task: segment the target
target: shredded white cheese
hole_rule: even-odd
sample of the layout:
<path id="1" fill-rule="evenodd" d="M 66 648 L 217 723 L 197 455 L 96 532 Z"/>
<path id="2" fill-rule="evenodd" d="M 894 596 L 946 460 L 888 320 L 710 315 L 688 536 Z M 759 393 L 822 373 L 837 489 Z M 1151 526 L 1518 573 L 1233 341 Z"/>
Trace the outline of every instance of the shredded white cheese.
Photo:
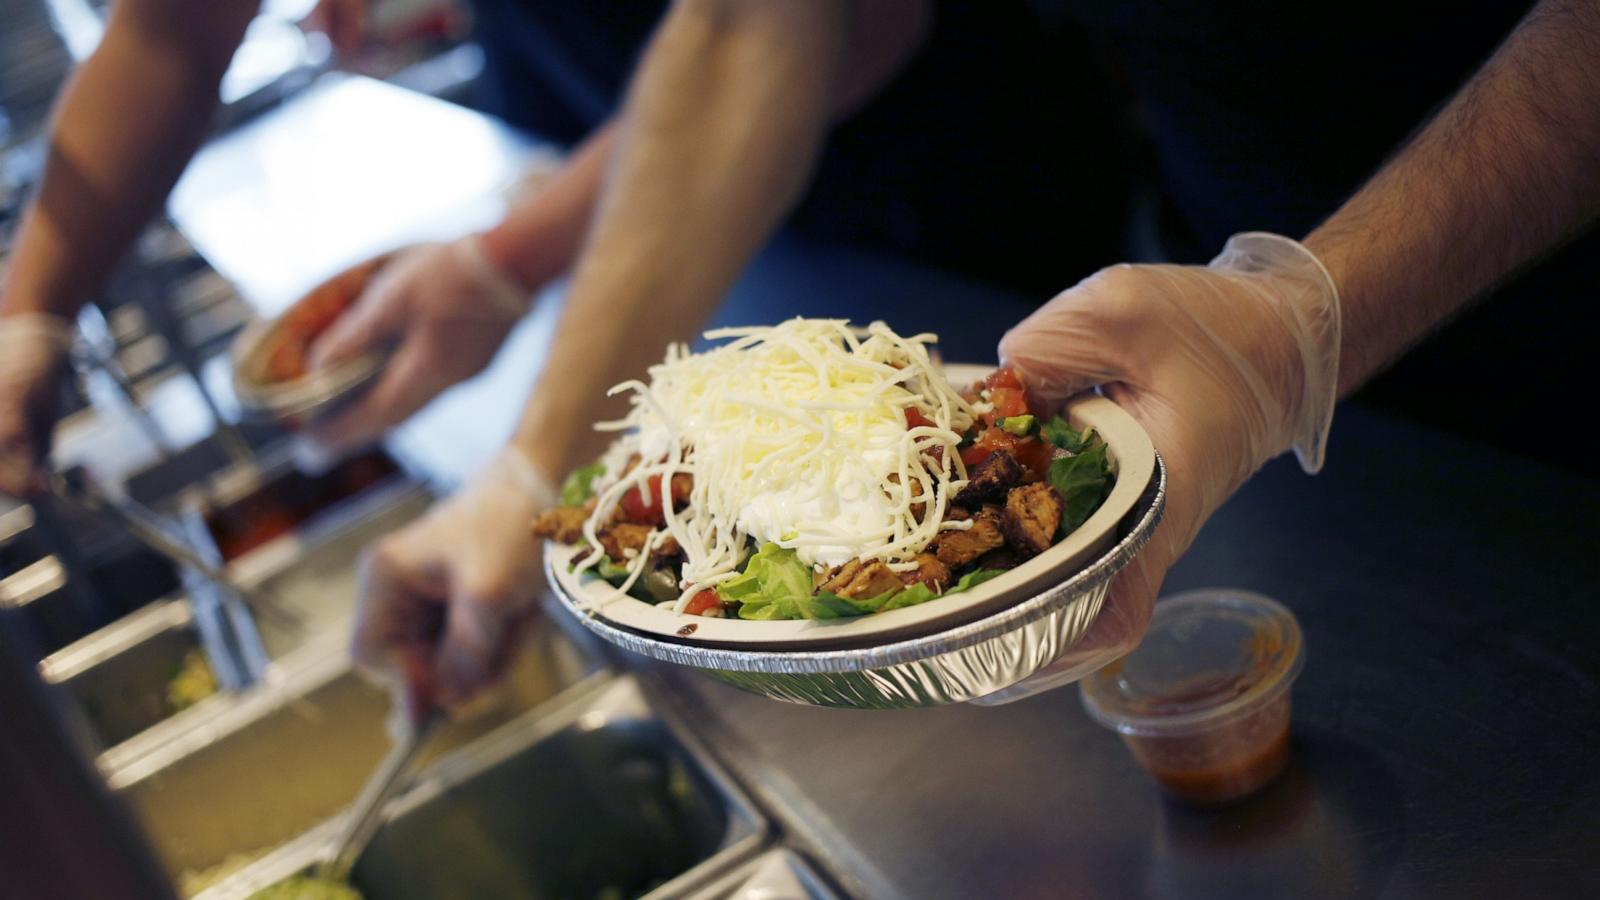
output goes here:
<path id="1" fill-rule="evenodd" d="M 584 528 L 591 547 L 599 548 L 597 532 L 627 492 L 658 476 L 665 496 L 673 474 L 688 473 L 694 486 L 687 507 L 674 511 L 669 498 L 664 504 L 665 526 L 652 535 L 646 551 L 629 560 L 631 575 L 619 594 L 641 575 L 652 549 L 669 535 L 684 549 L 679 612 L 696 592 L 737 574 L 750 539 L 795 549 L 802 560 L 821 569 L 855 559 L 883 559 L 898 568 L 938 537 L 950 499 L 967 481 L 956 447 L 974 420 L 974 411 L 946 381 L 927 351 L 935 335 L 899 336 L 879 321 L 858 332 L 844 320 L 793 319 L 776 326 L 722 329 L 706 333 L 707 339 L 729 342 L 695 355 L 682 345 L 670 346 L 665 361 L 649 369 L 649 382 L 624 382 L 611 392 L 631 392 L 631 411 L 623 420 L 597 425 L 598 430 L 625 432 L 603 458 L 607 472 L 596 481 L 599 503 Z M 909 428 L 906 410 L 915 409 L 932 424 Z M 579 566 L 593 566 L 602 554 L 597 548 Z M 624 476 L 621 469 L 636 455 L 641 462 Z"/>

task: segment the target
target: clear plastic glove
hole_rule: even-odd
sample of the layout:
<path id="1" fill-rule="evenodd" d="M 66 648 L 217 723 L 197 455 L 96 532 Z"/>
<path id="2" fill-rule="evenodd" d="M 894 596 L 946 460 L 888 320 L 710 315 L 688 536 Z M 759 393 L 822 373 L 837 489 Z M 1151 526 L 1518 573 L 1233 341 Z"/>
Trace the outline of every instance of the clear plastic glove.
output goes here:
<path id="1" fill-rule="evenodd" d="M 1298 242 L 1269 233 L 1236 234 L 1209 266 L 1123 265 L 1105 269 L 1060 295 L 1006 334 L 1000 345 L 1001 360 L 1015 367 L 1041 399 L 1054 402 L 1094 386 L 1142 423 L 1167 465 L 1167 511 L 1149 543 L 1113 583 L 1106 606 L 1081 642 L 1037 676 L 985 700 L 990 703 L 1007 702 L 1077 680 L 1129 652 L 1142 638 L 1167 569 L 1189 546 L 1208 517 L 1266 461 L 1292 448 L 1309 474 L 1320 470 L 1336 397 L 1341 327 L 1337 288 L 1321 263 Z"/>
<path id="2" fill-rule="evenodd" d="M 414 723 L 433 709 L 459 707 L 502 676 L 535 612 L 540 575 L 538 545 L 530 526 L 536 514 L 557 502 L 557 492 L 520 451 L 508 446 L 455 495 L 439 503 L 422 518 L 382 539 L 362 557 L 360 597 L 352 640 L 354 657 L 361 666 L 393 683 Z"/>
<path id="3" fill-rule="evenodd" d="M 49 452 L 62 379 L 68 370 L 68 356 L 75 332 L 70 322 L 48 314 L 26 314 L 0 317 L 0 492 L 17 497 L 31 497 L 45 490 L 43 463 Z"/>
<path id="4" fill-rule="evenodd" d="M 403 421 L 445 389 L 484 370 L 514 325 L 529 310 L 533 294 L 496 269 L 484 254 L 477 235 L 444 244 L 427 244 L 407 249 L 378 274 L 351 311 L 337 320 L 310 350 L 313 368 L 333 365 L 379 347 L 394 346 L 377 382 L 331 417 L 312 422 L 305 431 L 303 454 L 309 457 L 335 457 L 375 442 L 386 430 Z"/>

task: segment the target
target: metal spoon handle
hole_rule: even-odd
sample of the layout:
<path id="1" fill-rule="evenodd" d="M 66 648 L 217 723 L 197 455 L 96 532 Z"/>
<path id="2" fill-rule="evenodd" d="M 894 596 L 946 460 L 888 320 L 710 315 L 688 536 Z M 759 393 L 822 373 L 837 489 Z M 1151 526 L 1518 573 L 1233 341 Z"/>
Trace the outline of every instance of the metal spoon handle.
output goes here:
<path id="1" fill-rule="evenodd" d="M 130 502 L 125 503 L 114 500 L 86 481 L 52 472 L 48 477 L 52 492 L 61 499 L 110 519 L 143 543 L 172 560 L 196 570 L 208 579 L 237 589 L 227 574 L 172 534 L 159 518 Z"/>
<path id="2" fill-rule="evenodd" d="M 371 775 L 347 813 L 343 829 L 328 858 L 319 867 L 318 876 L 339 882 L 347 879 L 356 861 L 381 824 L 381 814 L 388 801 L 394 797 L 403 783 L 402 778 L 442 717 L 436 713 L 401 735 Z"/>
<path id="3" fill-rule="evenodd" d="M 241 598 L 256 612 L 292 627 L 299 627 L 302 623 L 294 616 L 272 603 L 261 588 L 242 585 L 219 565 L 203 556 L 181 537 L 173 534 L 170 524 L 152 511 L 130 500 L 117 500 L 86 479 L 52 472 L 49 476 L 49 485 L 52 493 L 61 500 L 96 514 L 116 524 L 141 543 L 181 566 L 192 569 L 207 580 L 224 588 Z"/>

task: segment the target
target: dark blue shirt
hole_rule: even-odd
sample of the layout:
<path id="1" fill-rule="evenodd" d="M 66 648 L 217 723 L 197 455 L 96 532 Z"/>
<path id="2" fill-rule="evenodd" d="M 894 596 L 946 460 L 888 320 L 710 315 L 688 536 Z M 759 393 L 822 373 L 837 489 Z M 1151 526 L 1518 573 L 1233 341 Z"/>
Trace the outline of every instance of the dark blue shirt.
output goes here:
<path id="1" fill-rule="evenodd" d="M 1458 0 L 1449 3 L 1402 0 L 1213 0 L 1125 0 L 1121 2 L 1034 0 L 1040 8 L 1102 29 L 1111 37 L 1128 82 L 1150 121 L 1163 189 L 1202 252 L 1213 251 L 1231 232 L 1261 228 L 1299 237 L 1340 204 L 1429 113 L 1450 96 L 1504 38 L 1532 4 L 1526 0 Z"/>

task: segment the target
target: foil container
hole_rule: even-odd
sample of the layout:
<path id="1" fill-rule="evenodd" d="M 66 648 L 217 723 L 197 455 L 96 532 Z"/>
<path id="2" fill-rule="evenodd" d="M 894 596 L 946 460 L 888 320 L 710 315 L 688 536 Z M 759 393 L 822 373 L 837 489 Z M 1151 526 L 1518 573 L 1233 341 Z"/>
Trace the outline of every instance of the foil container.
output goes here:
<path id="1" fill-rule="evenodd" d="M 1166 468 L 1158 453 L 1154 473 L 1135 507 L 1121 522 L 1116 543 L 1072 577 L 998 613 L 929 635 L 863 648 L 816 651 L 747 650 L 699 646 L 619 627 L 599 614 L 581 610 L 561 585 L 552 568 L 555 553 L 545 553 L 546 574 L 561 608 L 605 641 L 649 658 L 692 668 L 745 690 L 779 700 L 822 707 L 869 709 L 917 708 L 970 701 L 1005 690 L 1048 666 L 1082 638 L 1100 613 L 1112 580 L 1143 547 L 1160 521 L 1166 501 Z"/>

